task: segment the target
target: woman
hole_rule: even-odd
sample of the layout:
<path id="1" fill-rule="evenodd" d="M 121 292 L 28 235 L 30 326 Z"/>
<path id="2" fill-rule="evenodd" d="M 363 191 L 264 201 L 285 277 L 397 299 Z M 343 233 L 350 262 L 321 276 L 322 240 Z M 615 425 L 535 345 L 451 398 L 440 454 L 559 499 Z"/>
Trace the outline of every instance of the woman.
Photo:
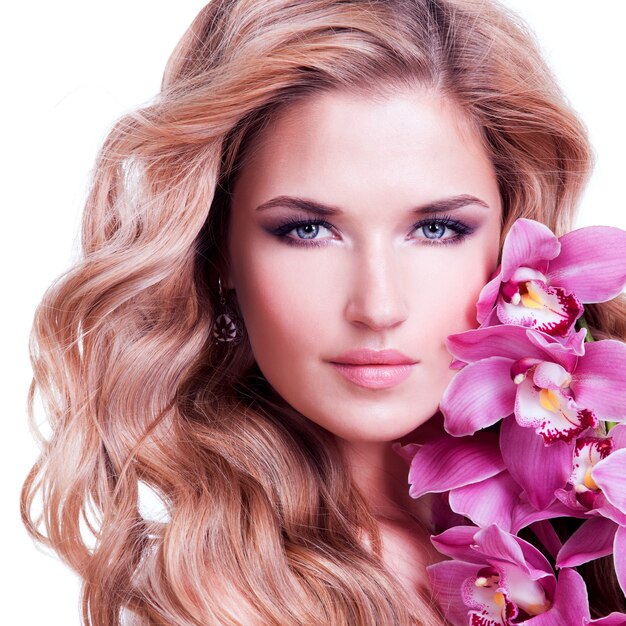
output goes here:
<path id="1" fill-rule="evenodd" d="M 430 505 L 407 497 L 405 464 L 391 449 L 391 441 L 418 441 L 433 424 L 441 394 L 453 375 L 444 337 L 474 327 L 477 295 L 497 265 L 501 241 L 519 216 L 541 220 L 558 234 L 568 230 L 591 163 L 584 128 L 566 105 L 527 33 L 495 4 L 432 0 L 370 2 L 212 0 L 198 16 L 169 61 L 160 96 L 151 105 L 120 120 L 103 145 L 83 219 L 83 260 L 47 293 L 34 322 L 34 379 L 46 401 L 54 434 L 23 487 L 24 520 L 32 535 L 52 546 L 84 579 L 83 620 L 96 625 L 132 624 L 443 624 L 429 589 L 424 567 L 439 558 L 430 546 Z M 595 334 L 625 337 L 622 304 L 589 306 Z M 137 507 L 138 485 L 147 485 L 161 496 L 170 519 L 165 523 L 144 518 Z M 40 489 L 45 497 L 45 536 L 28 512 Z M 98 538 L 92 550 L 78 534 L 82 516 Z"/>

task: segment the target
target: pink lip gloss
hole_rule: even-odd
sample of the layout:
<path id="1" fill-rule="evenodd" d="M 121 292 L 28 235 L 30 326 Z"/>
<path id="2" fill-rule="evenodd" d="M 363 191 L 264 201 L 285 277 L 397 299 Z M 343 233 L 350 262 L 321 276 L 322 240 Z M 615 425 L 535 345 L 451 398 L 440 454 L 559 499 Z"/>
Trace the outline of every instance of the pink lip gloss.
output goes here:
<path id="1" fill-rule="evenodd" d="M 349 381 L 361 387 L 372 389 L 383 389 L 392 387 L 397 385 L 409 377 L 415 364 L 398 364 L 394 365 L 384 364 L 362 364 L 358 365 L 332 362 L 332 364 L 337 370 L 341 374 Z"/>

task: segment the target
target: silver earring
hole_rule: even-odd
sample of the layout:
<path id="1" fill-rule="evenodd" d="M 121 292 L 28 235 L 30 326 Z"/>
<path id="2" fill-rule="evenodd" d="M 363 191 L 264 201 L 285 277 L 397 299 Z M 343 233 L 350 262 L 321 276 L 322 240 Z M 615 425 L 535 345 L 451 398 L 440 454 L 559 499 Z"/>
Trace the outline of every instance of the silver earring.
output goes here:
<path id="1" fill-rule="evenodd" d="M 229 343 L 236 344 L 242 339 L 243 333 L 241 322 L 236 314 L 227 304 L 223 292 L 221 282 L 221 277 L 218 276 L 218 289 L 223 312 L 217 316 L 212 325 L 212 336 L 217 343 Z"/>

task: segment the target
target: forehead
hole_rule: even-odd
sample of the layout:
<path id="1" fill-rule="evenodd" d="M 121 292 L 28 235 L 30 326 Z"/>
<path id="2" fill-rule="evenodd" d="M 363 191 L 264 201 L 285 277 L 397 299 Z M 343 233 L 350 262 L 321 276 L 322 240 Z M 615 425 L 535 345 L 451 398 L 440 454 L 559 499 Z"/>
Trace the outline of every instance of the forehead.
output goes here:
<path id="1" fill-rule="evenodd" d="M 441 194 L 441 184 L 459 186 L 459 190 L 447 189 L 449 193 L 468 193 L 467 184 L 495 175 L 480 132 L 456 104 L 431 88 L 411 88 L 375 96 L 339 91 L 324 92 L 293 103 L 279 112 L 256 137 L 250 146 L 240 177 L 246 190 L 252 188 L 261 196 L 273 193 L 278 187 L 291 186 L 290 190 L 280 189 L 284 193 L 306 193 L 315 188 L 317 196 L 329 194 L 328 201 L 341 202 L 340 193 L 349 189 L 353 195 L 360 189 L 366 191 L 375 187 L 382 196 L 389 191 L 397 195 L 403 189 L 414 193 L 418 187 L 425 196 Z"/>

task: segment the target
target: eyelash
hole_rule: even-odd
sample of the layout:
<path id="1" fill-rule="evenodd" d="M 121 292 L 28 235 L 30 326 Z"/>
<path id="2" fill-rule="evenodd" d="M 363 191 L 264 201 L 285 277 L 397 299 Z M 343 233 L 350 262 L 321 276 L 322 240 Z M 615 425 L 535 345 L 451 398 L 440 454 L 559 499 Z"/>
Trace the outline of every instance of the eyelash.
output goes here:
<path id="1" fill-rule="evenodd" d="M 457 233 L 454 237 L 450 237 L 446 239 L 430 239 L 425 238 L 426 245 L 433 245 L 437 246 L 458 244 L 467 236 L 471 234 L 474 229 L 463 223 L 451 218 L 450 216 L 443 216 L 436 219 L 431 218 L 422 220 L 413 225 L 412 230 L 414 231 L 432 224 L 437 224 L 453 230 Z M 297 220 L 290 220 L 282 223 L 272 230 L 273 234 L 282 239 L 289 245 L 311 247 L 319 247 L 327 245 L 321 241 L 313 239 L 298 239 L 286 236 L 294 229 L 302 226 L 313 225 L 322 226 L 332 231 L 333 227 L 329 222 L 319 219 L 302 218 Z"/>

